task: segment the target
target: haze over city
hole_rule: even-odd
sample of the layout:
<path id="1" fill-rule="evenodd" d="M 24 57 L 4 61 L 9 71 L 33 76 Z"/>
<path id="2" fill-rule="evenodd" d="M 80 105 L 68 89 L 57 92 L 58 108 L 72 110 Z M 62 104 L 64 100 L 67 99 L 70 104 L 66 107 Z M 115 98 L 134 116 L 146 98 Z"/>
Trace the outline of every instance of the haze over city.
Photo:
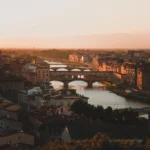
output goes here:
<path id="1" fill-rule="evenodd" d="M 33 48 L 31 47 L 40 48 L 134 48 L 150 48 L 150 20 L 149 22 L 150 14 L 150 10 L 149 8 L 150 4 L 150 0 L 126 0 L 122 1 L 118 0 L 62 0 L 44 0 L 44 2 L 41 0 L 29 0 L 23 1 L 17 0 L 9 1 L 11 0 L 1 1 L 0 10 L 0 26 L 0 43 L 1 47 L 12 47 Z"/>

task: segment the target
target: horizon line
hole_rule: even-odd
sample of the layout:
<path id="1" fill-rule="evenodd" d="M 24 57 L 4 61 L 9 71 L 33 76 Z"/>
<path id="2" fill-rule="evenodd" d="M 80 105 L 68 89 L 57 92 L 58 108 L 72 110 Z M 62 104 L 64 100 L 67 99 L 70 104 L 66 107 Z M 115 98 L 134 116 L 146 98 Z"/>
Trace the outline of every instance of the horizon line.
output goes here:
<path id="1" fill-rule="evenodd" d="M 46 48 L 42 47 L 44 48 L 36 47 L 32 48 L 34 47 L 0 47 L 0 50 L 11 50 L 9 49 L 14 50 L 126 50 L 124 51 L 133 50 L 150 50 L 150 48 L 57 48 L 53 47 L 49 48 L 51 47 L 48 48 L 44 47 Z"/>

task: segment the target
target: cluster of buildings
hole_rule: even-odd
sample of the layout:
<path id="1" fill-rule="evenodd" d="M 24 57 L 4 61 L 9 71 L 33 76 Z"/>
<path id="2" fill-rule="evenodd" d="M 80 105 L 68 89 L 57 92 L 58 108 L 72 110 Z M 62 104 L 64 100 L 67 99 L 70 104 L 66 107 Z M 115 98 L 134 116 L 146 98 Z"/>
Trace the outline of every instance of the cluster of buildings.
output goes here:
<path id="1" fill-rule="evenodd" d="M 71 125 L 76 126 L 71 120 L 79 120 L 78 115 L 77 115 L 70 111 L 70 107 L 75 101 L 80 100 L 88 101 L 88 98 L 77 94 L 75 90 L 71 89 L 54 90 L 52 86 L 47 83 L 41 83 L 41 86 L 34 86 L 31 88 L 25 87 L 21 89 L 16 90 L 17 98 L 17 102 L 15 101 L 9 100 L 4 97 L 0 96 L 0 149 L 4 146 L 9 146 L 14 147 L 20 146 L 20 148 L 27 147 L 31 149 L 36 146 L 47 143 L 51 139 L 60 139 L 64 141 L 71 141 L 71 136 L 68 130 L 69 130 L 67 126 L 71 124 Z"/>
<path id="2" fill-rule="evenodd" d="M 138 50 L 140 51 L 134 51 L 116 52 L 105 52 L 98 54 L 93 55 L 89 54 L 81 54 L 81 52 L 78 54 L 73 54 L 69 55 L 69 60 L 72 61 L 77 62 L 81 62 L 81 58 L 84 60 L 85 57 L 86 58 L 91 58 L 89 59 L 85 59 L 86 61 L 83 61 L 83 63 L 88 63 L 90 69 L 100 71 L 113 71 L 116 76 L 120 78 L 122 84 L 123 84 L 130 87 L 138 88 L 141 90 L 146 90 L 146 91 L 150 89 L 150 54 L 148 51 L 144 51 Z"/>
<path id="3" fill-rule="evenodd" d="M 32 148 L 33 148 L 34 144 L 34 136 L 28 132 L 23 130 L 24 128 L 23 120 L 24 114 L 25 113 L 26 113 L 21 106 L 16 104 L 11 101 L 10 101 L 3 97 L 0 97 L 0 149 L 6 148 L 8 149 L 12 147 L 14 147 L 20 149 L 25 147 Z"/>
<path id="4" fill-rule="evenodd" d="M 78 115 L 70 111 L 70 107 L 75 101 L 79 100 L 88 101 L 88 98 L 82 95 L 77 94 L 75 90 L 71 89 L 64 89 L 56 91 L 49 83 L 50 73 L 50 66 L 40 58 L 32 59 L 32 57 L 11 55 L 5 55 L 0 52 L 0 149 L 7 149 L 11 148 L 22 149 L 26 148 L 31 149 L 36 145 L 47 143 L 49 139 L 60 139 L 64 141 L 69 141 L 72 139 L 86 138 L 91 137 L 101 130 L 103 126 L 100 121 L 92 121 L 82 115 Z M 118 59 L 115 54 L 110 53 L 97 55 L 79 54 L 73 54 L 69 56 L 69 60 L 71 61 L 83 63 L 88 63 L 91 69 L 99 71 L 113 71 L 122 81 L 122 83 L 131 86 L 137 86 L 139 89 L 146 90 L 150 89 L 150 64 L 149 55 L 142 51 L 138 52 L 129 52 L 125 54 L 123 53 Z"/>
<path id="5" fill-rule="evenodd" d="M 71 54 L 69 56 L 69 61 L 74 62 L 83 63 L 87 63 L 91 62 L 92 59 L 91 58 L 89 54 L 75 53 Z"/>
<path id="6" fill-rule="evenodd" d="M 30 88 L 25 88 L 22 90 L 18 90 L 18 99 L 17 103 L 19 104 L 28 110 L 36 109 L 40 109 L 42 107 L 48 106 L 52 106 L 61 107 L 62 110 L 66 110 L 67 111 L 74 102 L 81 99 L 87 102 L 88 98 L 80 95 L 76 93 L 77 92 L 73 89 L 69 89 L 55 90 L 54 89 L 51 85 L 48 85 L 48 83 L 42 83 L 42 85 Z"/>
<path id="7" fill-rule="evenodd" d="M 146 90 L 147 92 L 150 88 L 150 58 L 149 60 L 150 56 L 146 52 L 140 51 L 128 51 L 128 53 L 122 55 L 118 58 L 109 56 L 104 57 L 102 56 L 94 57 L 92 61 L 92 64 L 97 70 L 102 71 L 112 71 L 118 76 L 119 76 L 123 84 L 127 86 L 138 88 L 141 90 Z"/>
<path id="8" fill-rule="evenodd" d="M 0 70 L 1 76 L 0 80 L 2 80 L 3 81 L 9 79 L 10 81 L 12 77 L 12 80 L 15 79 L 14 75 L 15 77 L 16 75 L 16 80 L 20 81 L 22 77 L 22 79 L 32 83 L 35 84 L 38 82 L 49 82 L 49 72 L 50 68 L 48 64 L 46 62 L 45 64 L 43 59 L 38 57 L 39 58 L 34 59 L 33 57 L 33 60 L 31 55 L 28 59 L 27 55 L 25 58 L 25 54 L 19 55 L 13 54 L 7 55 L 9 54 L 3 54 L 1 50 L 0 53 Z"/>
<path id="9" fill-rule="evenodd" d="M 64 141 L 71 141 L 71 136 L 69 133 L 67 125 L 72 124 L 73 126 L 72 120 L 78 120 L 78 116 L 71 112 L 70 108 L 73 103 L 78 100 L 83 100 L 87 102 L 88 98 L 81 95 L 77 94 L 75 90 L 71 89 L 65 89 L 56 91 L 49 82 L 49 71 L 50 69 L 48 64 L 44 63 L 39 57 L 37 61 L 27 60 L 23 58 L 19 59 L 17 58 L 11 59 L 11 56 L 7 55 L 10 61 L 10 63 L 6 66 L 4 62 L 0 70 L 0 149 L 16 149 L 14 150 L 23 149 L 33 149 L 38 145 L 47 143 L 49 139 L 61 139 Z M 5 62 L 5 60 L 1 52 L 2 61 Z"/>

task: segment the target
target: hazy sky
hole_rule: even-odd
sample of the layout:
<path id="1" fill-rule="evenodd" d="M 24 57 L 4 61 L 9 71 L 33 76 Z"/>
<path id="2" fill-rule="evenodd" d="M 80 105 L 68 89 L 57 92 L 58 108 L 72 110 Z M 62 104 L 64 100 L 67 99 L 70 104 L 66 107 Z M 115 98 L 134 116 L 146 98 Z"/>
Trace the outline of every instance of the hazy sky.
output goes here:
<path id="1" fill-rule="evenodd" d="M 124 33 L 130 33 L 128 34 L 137 33 L 144 34 L 150 31 L 150 0 L 0 0 L 0 39 L 15 38 L 44 38 L 58 36 L 82 35 L 101 34 Z M 10 44 L 8 39 L 8 44 L 6 40 L 5 43 L 9 45 Z M 0 44 L 3 45 L 2 41 Z"/>

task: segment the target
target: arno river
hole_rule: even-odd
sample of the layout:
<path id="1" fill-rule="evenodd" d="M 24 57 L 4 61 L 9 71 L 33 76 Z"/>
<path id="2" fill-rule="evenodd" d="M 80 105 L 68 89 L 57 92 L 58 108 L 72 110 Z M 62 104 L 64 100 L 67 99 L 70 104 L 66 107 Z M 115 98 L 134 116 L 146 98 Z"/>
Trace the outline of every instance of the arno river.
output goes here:
<path id="1" fill-rule="evenodd" d="M 87 83 L 80 81 L 76 81 L 69 83 L 69 88 L 71 88 L 76 89 L 79 94 L 89 97 L 88 103 L 95 105 L 102 105 L 105 109 L 105 107 L 110 106 L 115 109 L 116 108 L 126 108 L 128 107 L 137 108 L 150 106 L 150 105 L 143 103 L 139 102 L 138 100 L 136 101 L 129 100 L 123 97 L 117 95 L 113 93 L 112 93 L 105 88 L 105 86 L 100 83 L 95 83 L 93 84 L 93 88 L 89 89 L 90 88 L 86 88 Z M 51 82 L 55 89 L 59 89 L 63 88 L 63 83 L 57 81 L 53 81 Z M 53 67 L 57 67 L 53 65 L 52 64 L 54 63 L 50 63 L 51 65 L 49 66 Z M 65 65 L 61 65 L 58 67 L 65 67 Z M 63 70 L 64 71 L 66 69 L 59 69 L 59 71 Z"/>

